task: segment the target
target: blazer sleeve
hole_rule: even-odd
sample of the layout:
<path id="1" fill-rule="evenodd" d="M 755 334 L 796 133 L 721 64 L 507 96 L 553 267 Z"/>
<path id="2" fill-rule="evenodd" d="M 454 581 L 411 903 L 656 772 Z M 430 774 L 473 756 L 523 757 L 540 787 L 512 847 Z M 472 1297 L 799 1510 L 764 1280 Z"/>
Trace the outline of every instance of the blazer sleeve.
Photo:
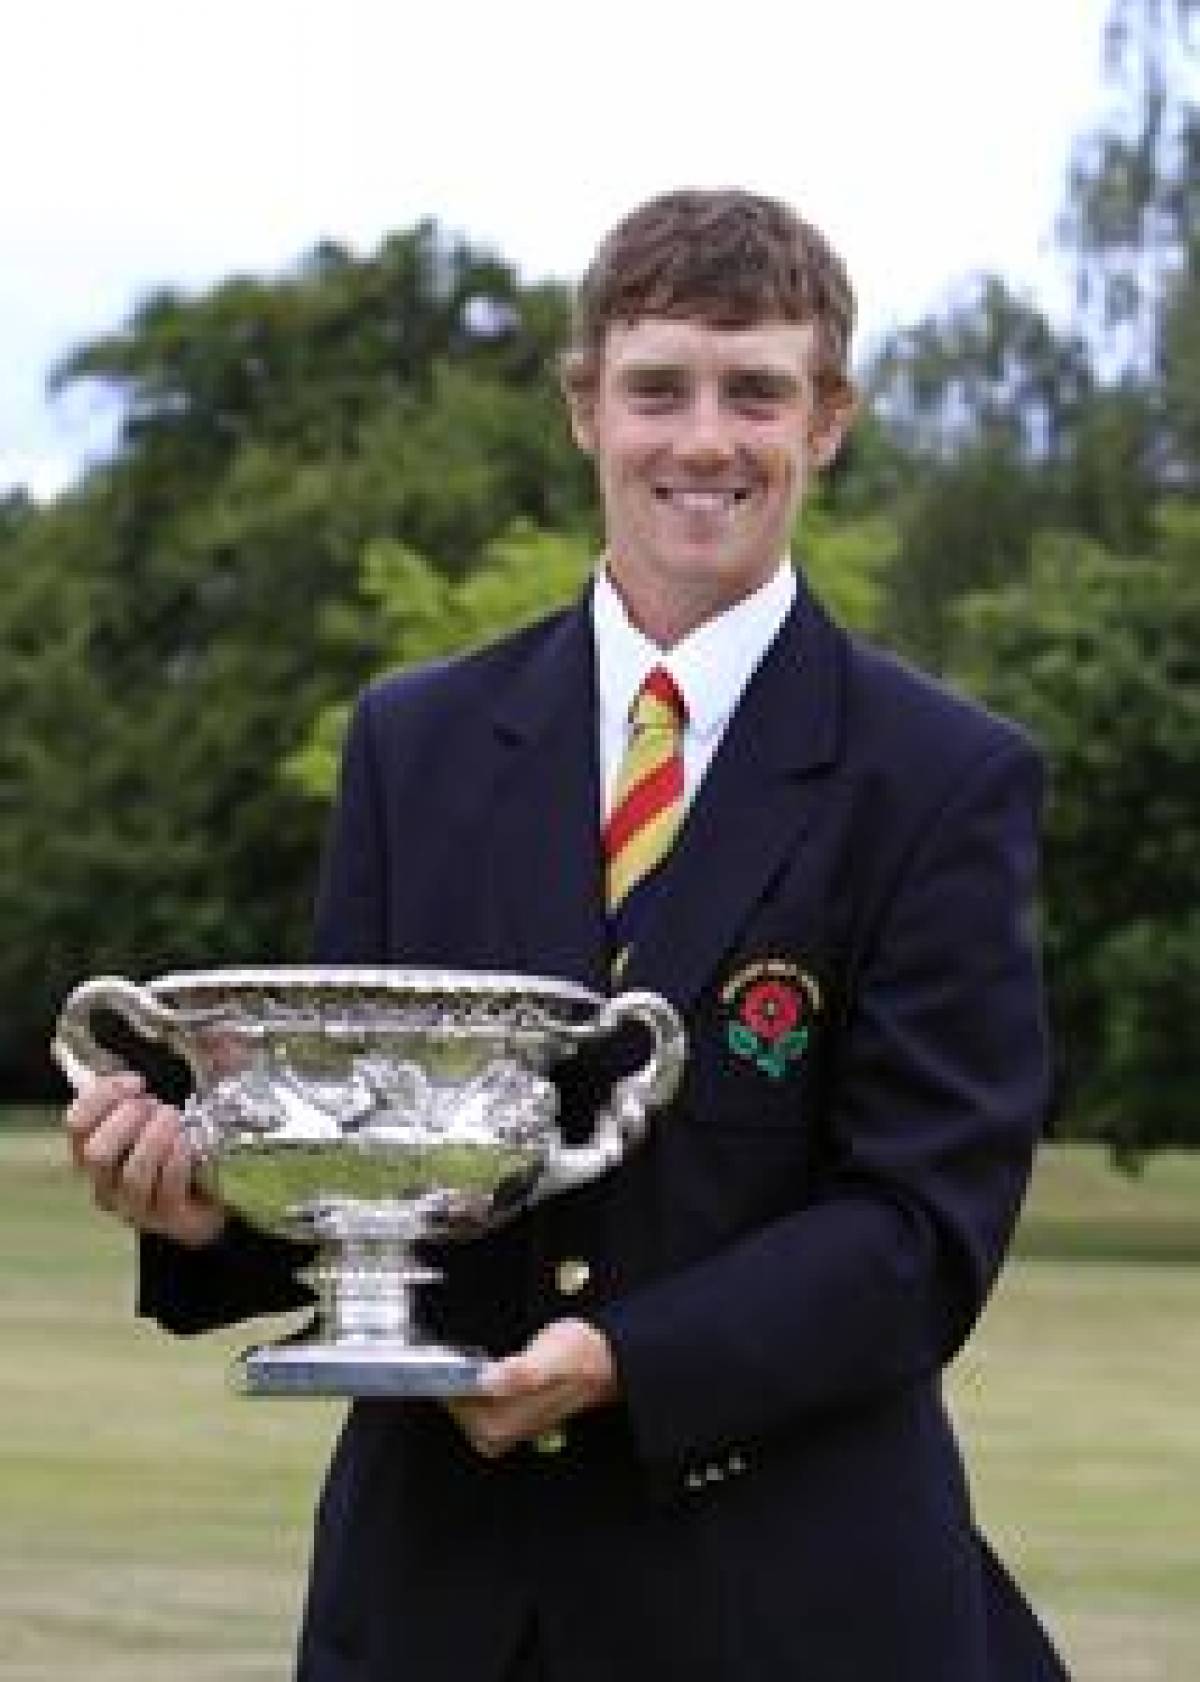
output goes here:
<path id="1" fill-rule="evenodd" d="M 298 1273 L 312 1258 L 314 1248 L 260 1231 L 232 1214 L 220 1236 L 210 1244 L 193 1249 L 154 1234 L 139 1234 L 137 1312 L 180 1334 L 201 1331 L 256 1315 L 305 1306 L 314 1296 Z M 318 897 L 314 957 L 317 963 L 374 963 L 383 961 L 386 917 L 384 855 L 377 772 L 366 699 L 354 711 L 343 756 L 338 793 L 326 843 Z"/>
<path id="2" fill-rule="evenodd" d="M 862 960 L 827 1091 L 831 1161 L 803 1205 L 707 1259 L 599 1310 L 592 1316 L 611 1339 L 637 1441 L 649 1461 L 679 1462 L 780 1433 L 918 1381 L 946 1363 L 970 1330 L 1001 1264 L 1027 1183 L 1046 1098 L 1047 1062 L 1039 970 L 1031 931 L 1041 773 L 1037 756 L 1023 739 L 1008 735 L 976 760 L 921 828 Z"/>

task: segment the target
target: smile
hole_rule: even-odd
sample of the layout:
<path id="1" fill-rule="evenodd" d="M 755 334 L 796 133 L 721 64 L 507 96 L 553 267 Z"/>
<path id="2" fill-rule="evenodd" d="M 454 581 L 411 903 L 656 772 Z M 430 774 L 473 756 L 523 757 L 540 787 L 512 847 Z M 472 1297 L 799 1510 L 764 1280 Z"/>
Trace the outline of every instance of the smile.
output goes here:
<path id="1" fill-rule="evenodd" d="M 700 513 L 721 512 L 726 511 L 745 501 L 750 493 L 749 487 L 705 488 L 687 487 L 655 486 L 656 497 L 686 511 Z"/>

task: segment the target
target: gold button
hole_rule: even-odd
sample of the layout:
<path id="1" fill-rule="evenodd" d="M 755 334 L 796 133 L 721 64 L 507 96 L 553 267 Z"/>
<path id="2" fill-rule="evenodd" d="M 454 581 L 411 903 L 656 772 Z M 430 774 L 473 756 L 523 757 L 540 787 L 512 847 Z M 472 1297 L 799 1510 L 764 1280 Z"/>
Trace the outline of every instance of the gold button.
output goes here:
<path id="1" fill-rule="evenodd" d="M 564 1258 L 556 1267 L 556 1283 L 559 1293 L 565 1296 L 573 1296 L 582 1292 L 590 1280 L 591 1272 L 589 1264 L 581 1258 Z"/>
<path id="2" fill-rule="evenodd" d="M 567 1444 L 567 1435 L 565 1430 L 560 1427 L 551 1429 L 542 1433 L 533 1440 L 533 1446 L 536 1452 L 543 1455 L 552 1455 L 561 1452 Z"/>

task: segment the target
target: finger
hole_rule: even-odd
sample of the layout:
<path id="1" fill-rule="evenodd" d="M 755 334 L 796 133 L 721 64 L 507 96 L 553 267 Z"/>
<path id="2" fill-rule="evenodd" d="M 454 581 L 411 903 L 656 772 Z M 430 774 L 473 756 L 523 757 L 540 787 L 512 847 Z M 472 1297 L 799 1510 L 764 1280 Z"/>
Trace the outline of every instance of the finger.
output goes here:
<path id="1" fill-rule="evenodd" d="M 181 1131 L 178 1130 L 159 1174 L 158 1195 L 159 1204 L 163 1213 L 169 1213 L 186 1205 L 192 1198 L 192 1179 L 194 1160 L 192 1149 Z"/>
<path id="2" fill-rule="evenodd" d="M 490 1362 L 485 1366 L 478 1381 L 480 1394 L 492 1400 L 515 1400 L 530 1395 L 544 1385 L 546 1378 L 539 1364 L 525 1352 Z"/>
<path id="3" fill-rule="evenodd" d="M 176 1113 L 165 1105 L 156 1103 L 121 1164 L 119 1180 L 119 1195 L 127 1216 L 140 1223 L 151 1213 L 160 1194 L 160 1177 L 178 1136 Z"/>
<path id="4" fill-rule="evenodd" d="M 85 1137 L 114 1108 L 123 1101 L 137 1097 L 144 1091 L 145 1083 L 141 1076 L 132 1071 L 118 1075 L 97 1078 L 75 1097 L 64 1113 L 64 1123 L 72 1139 Z"/>
<path id="5" fill-rule="evenodd" d="M 144 1096 L 122 1102 L 103 1117 L 81 1143 L 79 1158 L 81 1165 L 90 1176 L 112 1177 L 118 1172 L 154 1109 L 154 1101 Z"/>
<path id="6" fill-rule="evenodd" d="M 217 1197 L 197 1185 L 194 1176 L 196 1156 L 186 1137 L 181 1132 L 176 1138 L 159 1175 L 154 1224 L 157 1229 L 186 1244 L 204 1245 L 218 1237 L 226 1222 L 226 1211 Z"/>
<path id="7" fill-rule="evenodd" d="M 477 1398 L 446 1398 L 446 1407 L 472 1448 L 483 1457 L 491 1459 L 499 1457 L 504 1451 L 505 1442 L 502 1434 L 496 1431 L 494 1422 Z"/>

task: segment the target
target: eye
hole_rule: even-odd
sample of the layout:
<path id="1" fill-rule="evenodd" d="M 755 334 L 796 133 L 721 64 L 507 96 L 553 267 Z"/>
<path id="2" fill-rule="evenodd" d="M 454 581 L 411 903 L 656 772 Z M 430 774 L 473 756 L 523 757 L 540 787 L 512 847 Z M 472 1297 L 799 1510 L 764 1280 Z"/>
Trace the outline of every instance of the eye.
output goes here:
<path id="1" fill-rule="evenodd" d="M 731 405 L 747 412 L 766 415 L 773 414 L 786 405 L 793 393 L 793 383 L 785 376 L 764 370 L 744 370 L 729 376 L 725 386 L 726 396 Z"/>
<path id="2" fill-rule="evenodd" d="M 633 406 L 642 412 L 655 412 L 676 406 L 686 399 L 686 381 L 678 371 L 667 369 L 647 369 L 629 370 L 624 382 L 626 394 Z"/>

